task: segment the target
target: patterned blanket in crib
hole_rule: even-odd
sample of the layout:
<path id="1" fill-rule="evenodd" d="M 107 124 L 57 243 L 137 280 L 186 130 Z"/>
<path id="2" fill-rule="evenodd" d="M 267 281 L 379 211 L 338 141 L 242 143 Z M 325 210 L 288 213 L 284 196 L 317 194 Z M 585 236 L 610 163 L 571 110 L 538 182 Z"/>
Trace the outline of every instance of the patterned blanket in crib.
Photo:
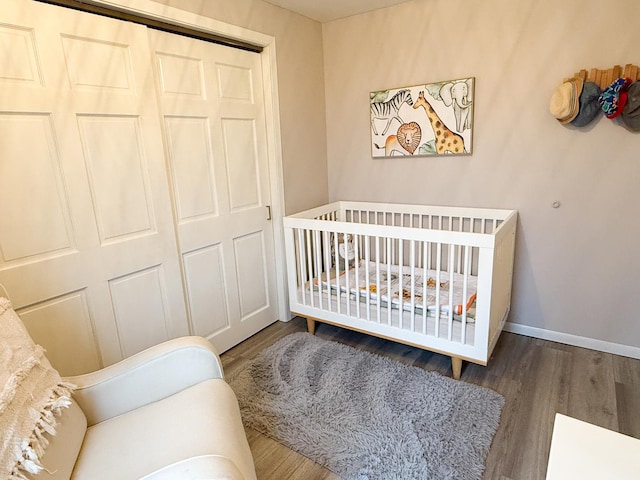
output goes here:
<path id="1" fill-rule="evenodd" d="M 467 275 L 466 292 L 465 296 L 465 275 L 451 272 L 428 270 L 416 267 L 412 271 L 411 267 L 403 266 L 401 270 L 398 266 L 361 260 L 346 271 L 341 271 L 337 277 L 334 270 L 329 275 L 323 274 L 321 278 L 315 280 L 316 287 L 349 292 L 354 295 L 358 292 L 360 296 L 366 298 L 368 294 L 371 303 L 380 301 L 381 306 L 387 306 L 390 300 L 393 308 L 409 311 L 413 309 L 422 314 L 426 297 L 427 312 L 434 316 L 439 306 L 441 315 L 448 315 L 451 308 L 454 316 L 459 317 L 466 311 L 468 321 L 472 321 L 475 314 L 475 301 L 477 293 L 477 276 Z"/>

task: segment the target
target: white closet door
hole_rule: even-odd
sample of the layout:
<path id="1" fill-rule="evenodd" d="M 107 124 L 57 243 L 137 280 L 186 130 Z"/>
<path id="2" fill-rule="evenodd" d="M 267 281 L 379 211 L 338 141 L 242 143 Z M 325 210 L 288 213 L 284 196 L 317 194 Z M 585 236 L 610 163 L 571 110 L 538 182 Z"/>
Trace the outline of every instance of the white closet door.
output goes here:
<path id="1" fill-rule="evenodd" d="M 275 279 L 274 239 L 272 223 L 268 218 L 270 199 L 264 104 L 260 55 L 189 38 L 149 30 L 160 100 L 187 299 L 193 333 L 207 337 L 220 351 L 224 351 L 277 320 L 277 293 Z"/>
<path id="2" fill-rule="evenodd" d="M 189 333 L 175 235 L 146 27 L 25 0 L 3 0 L 0 9 L 0 246 L 0 280 L 8 289 L 14 303 L 35 339 L 47 348 L 49 356 L 63 374 L 81 373 L 111 363 L 163 340 Z"/>

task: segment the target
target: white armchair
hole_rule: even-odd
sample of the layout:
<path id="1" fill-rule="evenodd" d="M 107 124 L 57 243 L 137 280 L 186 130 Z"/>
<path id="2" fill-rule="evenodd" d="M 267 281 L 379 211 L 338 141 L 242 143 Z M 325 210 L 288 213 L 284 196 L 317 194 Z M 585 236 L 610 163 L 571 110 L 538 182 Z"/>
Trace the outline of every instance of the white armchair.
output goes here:
<path id="1" fill-rule="evenodd" d="M 215 479 L 246 480 L 256 478 L 252 457 L 241 421 L 240 412 L 235 395 L 224 379 L 220 359 L 210 343 L 199 337 L 182 337 L 153 347 L 97 372 L 63 379 L 78 386 L 74 392 L 72 405 L 63 411 L 55 434 L 41 459 L 44 471 L 30 478 L 39 479 L 110 480 L 143 479 L 147 480 L 184 479 L 211 480 Z"/>

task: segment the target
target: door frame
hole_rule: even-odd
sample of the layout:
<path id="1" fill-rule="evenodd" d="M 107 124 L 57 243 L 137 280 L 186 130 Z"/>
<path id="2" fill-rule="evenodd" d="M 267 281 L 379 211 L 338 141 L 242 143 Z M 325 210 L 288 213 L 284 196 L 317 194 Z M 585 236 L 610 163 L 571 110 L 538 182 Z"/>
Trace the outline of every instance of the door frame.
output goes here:
<path id="1" fill-rule="evenodd" d="M 262 47 L 261 57 L 265 106 L 268 163 L 274 240 L 277 297 L 278 301 L 278 320 L 288 321 L 292 318 L 286 293 L 286 277 L 283 224 L 282 219 L 285 213 L 283 170 L 279 104 L 275 37 L 233 25 L 194 13 L 157 3 L 152 0 L 81 0 L 86 3 L 131 13 L 144 17 L 162 21 L 169 24 L 177 25 L 241 41 Z"/>

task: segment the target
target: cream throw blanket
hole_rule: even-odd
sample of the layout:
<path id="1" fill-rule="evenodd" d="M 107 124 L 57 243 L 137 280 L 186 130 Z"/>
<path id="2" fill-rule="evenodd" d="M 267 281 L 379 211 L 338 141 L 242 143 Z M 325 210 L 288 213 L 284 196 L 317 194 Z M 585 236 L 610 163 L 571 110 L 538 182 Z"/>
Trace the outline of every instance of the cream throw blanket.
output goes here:
<path id="1" fill-rule="evenodd" d="M 33 342 L 19 317 L 11 307 L 11 303 L 5 297 L 0 297 L 0 434 L 2 438 L 0 445 L 0 479 L 26 479 L 26 473 L 36 474 L 42 470 L 39 460 L 49 442 L 45 434 L 54 435 L 57 423 L 55 416 L 61 414 L 61 409 L 69 406 L 73 386 L 64 382 L 46 358 L 42 347 Z"/>

